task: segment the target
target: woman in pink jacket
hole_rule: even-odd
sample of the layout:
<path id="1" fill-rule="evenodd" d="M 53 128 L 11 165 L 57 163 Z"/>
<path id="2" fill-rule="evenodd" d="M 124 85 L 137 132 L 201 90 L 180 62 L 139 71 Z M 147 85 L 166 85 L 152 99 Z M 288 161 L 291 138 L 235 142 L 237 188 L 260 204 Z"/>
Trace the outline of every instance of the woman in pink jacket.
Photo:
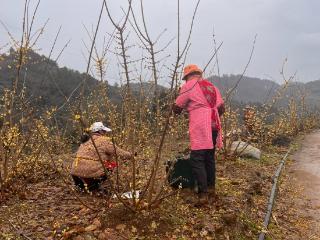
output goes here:
<path id="1" fill-rule="evenodd" d="M 224 103 L 219 90 L 210 82 L 202 78 L 202 71 L 197 65 L 189 65 L 184 68 L 184 74 L 183 78 L 186 82 L 182 87 L 175 103 L 174 112 L 179 113 L 184 108 L 189 114 L 189 131 L 191 148 L 190 161 L 193 174 L 198 184 L 198 201 L 196 205 L 202 205 L 208 203 L 208 193 L 215 195 L 215 180 L 216 176 L 215 161 L 214 157 L 215 153 L 215 147 L 222 148 L 222 138 L 220 117 L 224 112 Z"/>

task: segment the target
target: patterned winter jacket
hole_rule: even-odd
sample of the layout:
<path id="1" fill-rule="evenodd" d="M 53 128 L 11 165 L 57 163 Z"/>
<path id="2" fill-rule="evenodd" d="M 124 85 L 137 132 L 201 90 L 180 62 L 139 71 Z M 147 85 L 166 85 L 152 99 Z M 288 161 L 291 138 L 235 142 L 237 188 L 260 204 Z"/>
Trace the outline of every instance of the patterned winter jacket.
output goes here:
<path id="1" fill-rule="evenodd" d="M 71 175 L 76 176 L 83 178 L 96 178 L 100 177 L 104 175 L 104 169 L 99 159 L 99 157 L 93 144 L 90 138 L 88 141 L 80 145 L 75 158 L 72 164 L 71 171 Z M 115 159 L 116 154 L 119 159 L 130 159 L 132 155 L 128 152 L 116 146 L 116 151 L 112 142 L 106 137 L 99 134 L 95 134 L 92 136 L 100 155 L 103 162 L 107 162 Z"/>

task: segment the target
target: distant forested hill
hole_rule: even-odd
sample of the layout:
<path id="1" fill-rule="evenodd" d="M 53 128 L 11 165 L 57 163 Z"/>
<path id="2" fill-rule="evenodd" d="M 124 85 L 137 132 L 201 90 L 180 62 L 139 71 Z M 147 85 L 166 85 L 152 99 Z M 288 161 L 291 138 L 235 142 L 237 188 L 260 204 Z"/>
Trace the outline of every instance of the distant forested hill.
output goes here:
<path id="1" fill-rule="evenodd" d="M 19 87 L 25 87 L 27 91 L 27 96 L 37 99 L 36 104 L 41 107 L 58 106 L 64 103 L 65 97 L 70 95 L 86 76 L 82 73 L 63 67 L 59 67 L 57 63 L 32 51 L 28 53 L 27 65 L 22 69 L 20 78 Z M 245 76 L 240 82 L 238 87 L 235 92 L 233 100 L 241 104 L 254 103 L 263 103 L 272 98 L 281 86 L 273 81 Z M 288 97 L 295 95 L 296 96 L 302 92 L 306 94 L 306 101 L 315 106 L 319 106 L 320 94 L 320 80 L 305 83 L 291 83 L 285 94 Z M 5 87 L 10 88 L 13 80 L 16 76 L 15 60 L 18 53 L 11 50 L 9 54 L 0 56 L 0 91 Z M 224 95 L 225 91 L 235 85 L 240 76 L 238 75 L 224 75 L 220 77 L 214 76 L 209 78 L 215 85 L 219 87 Z M 120 88 L 116 86 L 108 86 L 110 100 L 118 104 L 121 100 L 120 93 Z M 99 84 L 99 81 L 91 76 L 87 76 L 85 93 L 88 94 L 90 90 Z M 152 84 L 144 83 L 144 88 L 149 94 L 153 94 Z M 138 91 L 138 84 L 132 84 L 132 90 Z M 166 88 L 161 86 L 159 91 L 164 92 Z"/>
<path id="2" fill-rule="evenodd" d="M 246 103 L 262 103 L 280 87 L 280 85 L 272 81 L 268 80 L 264 80 L 257 78 L 248 77 L 244 76 L 239 83 L 238 87 L 234 90 L 234 100 L 239 102 Z M 224 93 L 229 89 L 231 89 L 236 84 L 240 77 L 240 75 L 224 75 L 220 77 L 215 76 L 208 78 Z"/>
<path id="3" fill-rule="evenodd" d="M 234 92 L 234 96 L 233 99 L 238 102 L 246 104 L 247 103 L 264 103 L 272 98 L 282 86 L 279 84 L 270 80 L 248 77 L 244 76 L 240 82 L 237 88 Z M 314 106 L 320 107 L 320 80 L 309 82 L 308 83 L 294 82 L 290 83 L 288 87 L 284 93 L 284 97 L 288 99 L 293 96 L 298 97 L 305 95 L 305 99 L 307 104 Z M 224 75 L 220 77 L 214 76 L 208 79 L 213 82 L 224 93 L 235 85 L 239 79 L 241 75 Z M 282 105 L 288 101 L 281 101 Z"/>
<path id="4" fill-rule="evenodd" d="M 42 55 L 40 55 L 32 51 L 27 54 L 27 63 L 23 67 L 20 74 L 19 87 L 20 89 L 25 87 L 27 96 L 35 100 L 37 106 L 41 107 L 60 106 L 65 102 L 65 98 L 70 96 L 71 92 L 73 96 L 78 96 L 81 88 L 77 88 L 85 78 L 86 80 L 85 95 L 86 95 L 101 82 L 89 75 L 63 67 L 59 67 L 57 63 Z M 17 77 L 16 60 L 18 57 L 18 53 L 12 50 L 11 50 L 9 54 L 0 55 L 0 93 L 5 88 L 11 89 L 12 81 Z M 111 101 L 118 104 L 122 99 L 120 94 L 121 89 L 117 84 L 113 86 L 108 84 L 108 94 Z M 142 84 L 145 94 L 151 97 L 155 87 L 149 83 L 144 83 Z M 140 90 L 140 84 L 136 83 L 131 83 L 131 90 L 136 93 Z M 159 85 L 160 96 L 166 91 L 165 87 Z"/>
<path id="5" fill-rule="evenodd" d="M 60 68 L 57 63 L 32 51 L 30 51 L 27 56 L 27 64 L 22 69 L 20 75 L 19 86 L 20 90 L 22 87 L 26 88 L 26 94 L 37 101 L 37 105 L 45 107 L 50 106 L 59 106 L 65 102 L 65 96 L 69 96 L 81 83 L 86 78 L 85 92 L 86 94 L 95 86 L 100 83 L 90 75 L 87 76 L 83 73 L 69 69 L 65 67 Z M 16 66 L 17 53 L 11 50 L 9 54 L 1 56 L 0 67 L 0 90 L 4 88 L 11 88 L 12 80 L 16 78 L 17 74 L 15 64 Z M 111 96 L 118 100 L 120 97 L 116 87 L 110 86 Z M 75 97 L 81 88 L 75 91 Z"/>

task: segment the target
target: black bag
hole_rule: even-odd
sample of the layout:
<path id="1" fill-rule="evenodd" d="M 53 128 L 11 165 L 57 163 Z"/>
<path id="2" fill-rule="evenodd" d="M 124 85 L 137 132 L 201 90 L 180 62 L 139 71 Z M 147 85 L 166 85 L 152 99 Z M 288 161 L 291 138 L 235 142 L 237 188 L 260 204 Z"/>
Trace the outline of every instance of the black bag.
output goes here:
<path id="1" fill-rule="evenodd" d="M 194 188 L 195 186 L 195 181 L 194 177 L 192 173 L 192 170 L 189 159 L 183 158 L 178 158 L 176 159 L 178 160 L 174 161 L 169 160 L 167 163 L 166 169 L 168 176 L 168 181 L 170 186 L 174 188 L 180 188 L 178 187 L 185 188 Z"/>

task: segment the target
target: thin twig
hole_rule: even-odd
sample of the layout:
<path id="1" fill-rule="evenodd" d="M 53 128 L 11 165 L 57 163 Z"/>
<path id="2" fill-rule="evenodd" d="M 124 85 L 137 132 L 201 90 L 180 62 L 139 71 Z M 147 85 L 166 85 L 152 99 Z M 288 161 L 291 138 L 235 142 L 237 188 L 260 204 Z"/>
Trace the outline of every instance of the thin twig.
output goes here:
<path id="1" fill-rule="evenodd" d="M 239 78 L 235 84 L 226 94 L 226 102 L 229 102 L 231 96 L 234 91 L 238 86 L 243 78 L 245 73 L 246 73 L 247 70 L 249 65 L 251 62 L 252 57 L 254 52 L 257 36 L 257 33 L 254 38 L 253 44 L 252 47 L 249 58 L 245 67 L 242 73 Z"/>

